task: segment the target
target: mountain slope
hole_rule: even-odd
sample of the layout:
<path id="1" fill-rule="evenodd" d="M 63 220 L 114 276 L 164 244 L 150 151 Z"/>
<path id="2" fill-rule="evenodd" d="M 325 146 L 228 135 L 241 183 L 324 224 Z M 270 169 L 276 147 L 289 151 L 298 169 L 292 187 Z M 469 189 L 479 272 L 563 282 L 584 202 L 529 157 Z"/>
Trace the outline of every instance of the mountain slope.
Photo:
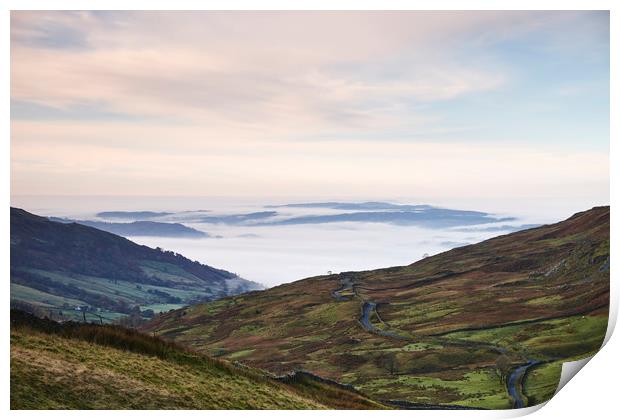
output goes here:
<path id="1" fill-rule="evenodd" d="M 283 383 L 261 371 L 192 353 L 174 345 L 116 326 L 81 325 L 72 323 L 61 324 L 36 318 L 20 311 L 11 311 L 11 409 L 316 409 L 335 408 L 376 409 L 385 407 L 359 394 L 334 385 L 309 379 L 292 383 Z"/>
<path id="2" fill-rule="evenodd" d="M 510 234 L 436 255 L 407 266 L 310 278 L 270 289 L 198 305 L 153 319 L 146 329 L 204 352 L 219 355 L 278 373 L 294 370 L 306 370 L 340 382 L 352 384 L 374 398 L 419 403 L 446 404 L 490 408 L 509 408 L 535 404 L 552 397 L 559 379 L 561 362 L 590 355 L 598 349 L 605 335 L 609 297 L 609 207 L 599 207 L 576 215 L 563 222 Z"/>
<path id="3" fill-rule="evenodd" d="M 191 302 L 202 301 L 222 296 L 261 288 L 258 284 L 240 278 L 232 273 L 195 262 L 175 253 L 138 245 L 126 239 L 94 228 L 72 223 L 58 223 L 11 207 L 11 299 L 50 309 L 56 313 L 63 310 L 63 316 L 75 316 L 74 307 L 88 308 L 89 312 L 111 318 L 134 312 L 136 304 L 144 311 L 149 309 L 155 312 L 178 307 Z"/>

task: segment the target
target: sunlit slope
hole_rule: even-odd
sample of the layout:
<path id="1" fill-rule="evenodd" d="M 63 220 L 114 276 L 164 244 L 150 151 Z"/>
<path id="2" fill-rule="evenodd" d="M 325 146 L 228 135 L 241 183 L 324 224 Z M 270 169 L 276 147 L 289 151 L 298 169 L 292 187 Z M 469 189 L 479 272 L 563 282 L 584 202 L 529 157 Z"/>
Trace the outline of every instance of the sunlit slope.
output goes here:
<path id="1" fill-rule="evenodd" d="M 26 314 L 13 311 L 11 334 L 11 409 L 310 409 L 343 408 L 367 409 L 386 408 L 354 392 L 309 378 L 302 378 L 284 383 L 270 377 L 264 372 L 186 351 L 174 345 L 118 327 L 91 325 L 63 325 L 37 319 Z"/>
<path id="2" fill-rule="evenodd" d="M 430 257 L 409 266 L 310 278 L 259 292 L 254 292 L 176 311 L 154 320 L 147 329 L 210 354 L 219 355 L 278 373 L 302 369 L 342 382 L 352 384 L 375 398 L 413 402 L 493 408 L 507 408 L 538 403 L 551 397 L 558 382 L 561 362 L 589 355 L 599 348 L 606 330 L 609 295 L 609 207 L 599 207 L 576 215 L 563 222 L 506 235 Z"/>

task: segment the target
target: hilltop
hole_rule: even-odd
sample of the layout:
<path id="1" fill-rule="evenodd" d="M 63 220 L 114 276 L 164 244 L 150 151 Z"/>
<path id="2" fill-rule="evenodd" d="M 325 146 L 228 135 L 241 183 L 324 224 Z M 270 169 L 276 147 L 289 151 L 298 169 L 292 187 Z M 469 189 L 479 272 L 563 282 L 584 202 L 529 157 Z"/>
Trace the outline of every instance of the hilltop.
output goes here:
<path id="1" fill-rule="evenodd" d="M 303 370 L 343 383 L 351 384 L 376 400 L 398 400 L 397 404 L 425 403 L 487 408 L 507 408 L 538 404 L 550 398 L 557 388 L 562 362 L 592 355 L 600 347 L 606 331 L 609 299 L 609 207 L 598 207 L 575 215 L 562 222 L 521 231 L 432 256 L 407 266 L 314 277 L 268 289 L 197 305 L 157 317 L 144 329 L 204 353 L 242 362 L 277 374 Z"/>
<path id="2" fill-rule="evenodd" d="M 356 392 L 307 376 L 300 378 L 276 378 L 263 371 L 198 354 L 173 344 L 120 327 L 79 324 L 70 322 L 62 324 L 38 318 L 20 311 L 11 311 L 11 409 L 328 409 L 377 409 L 386 407 Z"/>
<path id="3" fill-rule="evenodd" d="M 75 223 L 59 223 L 32 214 L 20 209 L 11 208 L 11 304 L 23 307 L 30 305 L 42 310 L 47 315 L 82 318 L 86 309 L 90 319 L 101 320 L 112 320 L 124 315 L 151 316 L 155 313 L 181 307 L 188 304 L 262 288 L 259 284 L 240 278 L 235 274 L 190 260 L 179 254 L 136 244 L 122 237 L 90 227 Z"/>

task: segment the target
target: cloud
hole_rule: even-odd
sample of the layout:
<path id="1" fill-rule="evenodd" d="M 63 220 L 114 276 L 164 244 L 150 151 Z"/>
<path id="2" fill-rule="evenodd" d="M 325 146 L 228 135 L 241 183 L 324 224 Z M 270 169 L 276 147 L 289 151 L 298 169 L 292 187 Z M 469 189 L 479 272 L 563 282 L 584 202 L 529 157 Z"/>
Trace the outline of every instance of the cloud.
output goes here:
<path id="1" fill-rule="evenodd" d="M 505 90 L 523 75 L 497 51 L 498 45 L 527 41 L 527 47 L 542 45 L 555 49 L 567 39 L 549 34 L 568 33 L 575 23 L 583 47 L 590 25 L 591 14 L 573 12 L 42 12 L 15 11 L 11 13 L 12 193 L 213 194 L 234 195 L 272 193 L 370 197 L 379 190 L 384 195 L 466 195 L 482 191 L 493 193 L 553 194 L 557 191 L 604 191 L 608 181 L 607 154 L 562 147 L 560 135 L 549 139 L 561 144 L 554 148 L 527 145 L 528 138 L 517 138 L 508 146 L 499 144 L 514 133 L 504 131 L 495 145 L 474 138 L 494 116 L 489 113 L 458 122 L 444 117 L 451 106 L 458 116 L 461 109 L 493 109 L 497 97 L 512 98 Z M 438 143 L 426 134 L 443 135 L 447 140 Z M 502 109 L 499 117 L 519 118 Z M 460 137 L 465 130 L 475 131 L 467 138 Z"/>
<path id="2" fill-rule="evenodd" d="M 249 130 L 275 132 L 268 127 L 280 127 L 275 133 L 290 132 L 302 125 L 317 130 L 402 125 L 402 115 L 391 117 L 395 108 L 413 101 L 443 101 L 473 92 L 495 89 L 505 81 L 498 69 L 483 69 L 473 60 L 453 60 L 449 58 L 454 39 L 467 34 L 478 24 L 492 22 L 503 15 L 488 13 L 226 13 L 220 12 L 162 13 L 12 12 L 12 99 L 60 109 L 78 106 L 100 106 L 107 112 L 178 119 L 223 127 L 232 124 L 245 126 Z M 442 55 L 436 51 L 439 46 L 448 48 Z M 391 63 L 388 70 L 377 63 Z"/>
<path id="3" fill-rule="evenodd" d="M 371 142 L 360 140 L 342 140 L 335 142 L 260 140 L 223 141 L 200 126 L 178 126 L 162 124 L 109 123 L 93 125 L 87 122 L 50 123 L 46 122 L 15 121 L 11 125 L 13 138 L 11 154 L 12 190 L 41 194 L 99 194 L 254 195 L 290 194 L 296 197 L 313 196 L 354 197 L 415 195 L 425 197 L 509 196 L 608 195 L 609 161 L 607 153 L 541 146 L 534 148 L 518 145 L 487 144 L 480 142 L 446 142 L 390 140 Z"/>

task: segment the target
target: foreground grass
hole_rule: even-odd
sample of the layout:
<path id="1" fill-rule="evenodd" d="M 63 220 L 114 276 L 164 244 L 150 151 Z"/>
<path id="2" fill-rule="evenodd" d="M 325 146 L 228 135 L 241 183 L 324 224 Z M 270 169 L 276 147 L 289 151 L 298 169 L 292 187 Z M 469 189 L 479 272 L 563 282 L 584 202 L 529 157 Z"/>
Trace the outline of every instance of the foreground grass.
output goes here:
<path id="1" fill-rule="evenodd" d="M 130 353 L 73 339 L 66 339 L 35 332 L 21 331 L 11 332 L 11 409 L 257 409 L 295 409 L 328 408 L 321 404 L 274 386 L 227 373 L 219 369 L 182 365 L 152 356 Z"/>
<path id="2" fill-rule="evenodd" d="M 156 339 L 113 327 L 83 326 L 71 326 L 66 328 L 53 323 L 48 326 L 11 325 L 11 409 L 315 409 L 338 408 L 385 408 L 360 395 L 328 384 L 307 380 L 291 384 L 280 383 L 258 371 L 188 352 Z M 115 329 L 122 333 L 111 334 Z"/>

